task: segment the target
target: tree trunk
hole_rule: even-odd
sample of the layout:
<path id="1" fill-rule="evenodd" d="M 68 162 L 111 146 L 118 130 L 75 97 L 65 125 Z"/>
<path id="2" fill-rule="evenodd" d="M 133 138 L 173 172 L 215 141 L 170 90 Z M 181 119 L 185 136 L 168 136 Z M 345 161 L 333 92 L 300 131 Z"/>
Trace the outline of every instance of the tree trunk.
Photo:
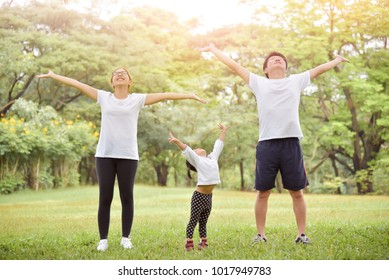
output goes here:
<path id="1" fill-rule="evenodd" d="M 331 161 L 332 166 L 336 177 L 339 177 L 340 175 L 339 170 L 336 164 L 336 161 L 335 154 L 331 153 L 329 156 L 329 157 Z M 341 194 L 341 187 L 338 187 L 336 191 L 336 194 Z"/>
<path id="2" fill-rule="evenodd" d="M 90 155 L 87 157 L 82 158 L 80 163 L 79 166 L 79 173 L 81 177 L 81 182 L 88 184 L 96 185 L 98 183 L 95 162 L 95 157 L 94 155 Z"/>
<path id="3" fill-rule="evenodd" d="M 156 171 L 157 177 L 157 181 L 159 186 L 167 186 L 168 171 L 168 167 L 170 167 L 164 163 L 162 163 L 154 167 L 155 171 Z"/>
<path id="4" fill-rule="evenodd" d="M 16 84 L 24 77 L 16 78 L 9 92 L 8 93 L 8 103 L 0 109 L 0 114 L 4 115 L 8 114 L 7 113 L 11 108 L 17 99 L 18 99 L 23 96 L 26 92 L 29 86 L 32 82 L 34 80 L 35 74 L 31 75 L 30 75 L 27 80 L 26 80 L 22 89 L 13 97 L 12 95 L 13 91 L 16 87 Z"/>
<path id="5" fill-rule="evenodd" d="M 349 109 L 351 114 L 352 130 L 354 133 L 353 148 L 354 146 L 353 163 L 355 172 L 366 170 L 368 174 L 359 182 L 357 182 L 357 189 L 359 194 L 369 193 L 374 191 L 373 184 L 373 171 L 369 169 L 369 163 L 374 159 L 376 154 L 379 152 L 381 147 L 384 142 L 376 128 L 377 120 L 381 117 L 379 112 L 372 114 L 369 124 L 370 130 L 367 132 L 360 130 L 357 118 L 357 115 L 349 89 L 345 88 L 344 91 Z M 361 154 L 363 149 L 363 155 Z"/>
<path id="6" fill-rule="evenodd" d="M 52 160 L 51 164 L 52 174 L 54 178 L 53 183 L 53 188 L 55 189 L 60 187 L 60 179 L 59 181 L 60 176 L 59 165 L 59 161 L 55 160 Z"/>
<path id="7" fill-rule="evenodd" d="M 239 163 L 240 175 L 241 181 L 241 185 L 240 189 L 243 191 L 245 188 L 244 172 L 244 167 L 243 158 Z"/>
<path id="8" fill-rule="evenodd" d="M 27 183 L 28 187 L 37 191 L 39 188 L 39 172 L 40 164 L 40 160 L 39 158 L 36 160 L 32 160 L 29 165 L 28 163 L 27 170 Z"/>
<path id="9" fill-rule="evenodd" d="M 357 118 L 357 115 L 353 100 L 351 96 L 351 92 L 348 88 L 344 88 L 343 91 L 345 95 L 347 103 L 351 116 L 351 127 L 353 134 L 354 132 L 353 145 L 353 157 L 352 157 L 354 169 L 355 174 L 359 171 L 363 169 L 362 166 L 362 151 L 360 141 L 360 135 L 359 126 Z M 364 189 L 363 185 L 365 185 L 361 182 L 357 182 L 357 189 L 359 194 L 363 194 L 364 193 Z"/>

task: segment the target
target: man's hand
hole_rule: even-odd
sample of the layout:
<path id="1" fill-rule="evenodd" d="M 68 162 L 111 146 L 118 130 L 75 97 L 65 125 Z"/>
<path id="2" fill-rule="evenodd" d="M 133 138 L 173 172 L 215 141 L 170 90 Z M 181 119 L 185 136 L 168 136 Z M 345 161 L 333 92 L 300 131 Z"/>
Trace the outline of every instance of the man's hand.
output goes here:
<path id="1" fill-rule="evenodd" d="M 202 52 L 209 52 L 216 48 L 214 44 L 212 43 L 210 43 L 209 46 L 203 47 L 204 48 L 199 48 L 199 51 Z"/>

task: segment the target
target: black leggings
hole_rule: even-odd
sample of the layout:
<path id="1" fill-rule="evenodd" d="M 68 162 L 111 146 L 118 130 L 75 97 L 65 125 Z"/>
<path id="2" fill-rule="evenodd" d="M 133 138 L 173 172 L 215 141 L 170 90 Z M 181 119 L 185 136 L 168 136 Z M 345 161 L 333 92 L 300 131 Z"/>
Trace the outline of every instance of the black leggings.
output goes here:
<path id="1" fill-rule="evenodd" d="M 110 218 L 110 209 L 114 194 L 115 177 L 117 176 L 122 207 L 122 237 L 127 237 L 130 235 L 134 214 L 134 202 L 133 191 L 138 162 L 138 160 L 108 158 L 96 158 L 96 167 L 99 186 L 99 199 L 98 220 L 98 224 L 100 236 L 100 239 L 107 239 L 109 230 Z"/>
<path id="2" fill-rule="evenodd" d="M 212 207 L 212 194 L 205 194 L 195 191 L 193 192 L 191 203 L 191 209 L 190 220 L 186 230 L 186 237 L 192 239 L 195 227 L 199 222 L 199 230 L 200 238 L 207 238 L 207 231 L 206 227 L 208 219 L 210 215 Z"/>

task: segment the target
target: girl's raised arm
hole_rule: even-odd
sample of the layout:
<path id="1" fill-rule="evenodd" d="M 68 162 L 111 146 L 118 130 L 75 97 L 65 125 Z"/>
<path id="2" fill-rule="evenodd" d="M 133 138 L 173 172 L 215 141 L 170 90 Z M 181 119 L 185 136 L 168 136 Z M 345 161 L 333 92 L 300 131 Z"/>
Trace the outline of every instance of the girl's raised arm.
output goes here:
<path id="1" fill-rule="evenodd" d="M 46 74 L 42 74 L 34 76 L 37 78 L 51 78 L 58 81 L 62 83 L 76 88 L 80 90 L 82 93 L 96 101 L 97 99 L 97 89 L 94 88 L 88 85 L 71 78 L 70 78 L 56 74 L 52 71 L 50 71 Z"/>

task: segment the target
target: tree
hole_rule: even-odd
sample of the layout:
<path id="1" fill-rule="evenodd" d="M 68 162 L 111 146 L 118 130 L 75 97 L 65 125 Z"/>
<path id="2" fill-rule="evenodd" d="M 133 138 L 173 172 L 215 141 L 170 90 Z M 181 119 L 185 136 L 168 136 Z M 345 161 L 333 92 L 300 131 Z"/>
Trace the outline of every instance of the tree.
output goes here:
<path id="1" fill-rule="evenodd" d="M 33 80 L 36 74 L 50 69 L 65 75 L 75 77 L 97 87 L 108 87 L 107 77 L 97 73 L 106 73 L 105 67 L 110 66 L 110 55 L 91 43 L 90 37 L 81 35 L 86 33 L 94 34 L 93 41 L 103 41 L 95 28 L 102 22 L 97 19 L 86 17 L 88 21 L 79 14 L 64 9 L 58 10 L 55 4 L 42 4 L 34 2 L 27 8 L 2 6 L 0 12 L 0 33 L 3 38 L 2 43 L 2 54 L 0 58 L 2 73 L 0 80 L 2 84 L 0 102 L 1 106 L 0 113 L 6 114 L 16 100 L 21 97 L 27 97 L 37 101 L 41 104 L 48 104 L 59 110 L 66 104 L 80 97 L 80 93 L 72 89 L 60 87 L 53 82 L 50 87 L 40 88 L 39 81 Z M 78 39 L 84 37 L 83 41 Z"/>
<path id="2" fill-rule="evenodd" d="M 307 96 L 317 96 L 317 109 L 322 112 L 321 119 L 322 132 L 330 133 L 331 137 L 319 140 L 323 155 L 320 161 L 321 165 L 324 159 L 331 160 L 335 175 L 339 175 L 339 166 L 347 173 L 355 176 L 357 189 L 360 194 L 374 191 L 372 178 L 373 174 L 372 164 L 386 141 L 384 136 L 387 132 L 387 126 L 383 124 L 386 117 L 378 104 L 386 104 L 388 97 L 388 79 L 386 74 L 388 70 L 388 51 L 387 47 L 388 33 L 383 30 L 388 30 L 389 21 L 386 15 L 385 1 L 363 1 L 287 1 L 288 5 L 282 11 L 282 19 L 277 12 L 270 20 L 275 26 L 279 25 L 287 31 L 287 37 L 291 42 L 286 49 L 290 52 L 298 68 L 308 69 L 313 66 L 333 58 L 336 52 L 350 57 L 353 65 L 335 69 L 335 73 L 324 75 L 314 82 L 316 87 Z M 346 128 L 349 133 L 344 134 Z"/>
<path id="3" fill-rule="evenodd" d="M 84 12 L 70 10 L 72 5 L 58 7 L 58 3 L 43 3 L 39 1 L 27 1 L 23 7 L 9 1 L 0 7 L 0 118 L 9 128 L 12 108 L 21 97 L 34 101 L 42 108 L 50 104 L 64 120 L 84 120 L 98 131 L 100 120 L 99 107 L 74 89 L 58 85 L 55 81 L 42 81 L 34 79 L 35 74 L 45 72 L 49 69 L 64 75 L 78 79 L 97 88 L 109 90 L 109 74 L 117 67 L 125 66 L 129 70 L 134 82 L 131 91 L 144 93 L 169 91 L 193 92 L 210 101 L 207 105 L 193 104 L 187 101 L 161 103 L 146 108 L 140 113 L 139 128 L 140 165 L 137 177 L 140 182 L 167 184 L 174 179 L 174 185 L 194 183 L 186 180 L 181 154 L 167 143 L 167 133 L 171 129 L 191 145 L 211 149 L 217 133 L 214 129 L 219 121 L 231 126 L 221 158 L 222 187 L 244 189 L 253 187 L 255 148 L 258 137 L 258 119 L 255 101 L 249 88 L 223 65 L 195 50 L 212 42 L 251 71 L 261 75 L 263 60 L 270 51 L 277 50 L 287 55 L 290 73 L 302 72 L 331 59 L 338 53 L 348 57 L 352 62 L 315 79 L 310 87 L 303 93 L 300 109 L 300 117 L 304 135 L 302 142 L 307 170 L 311 177 L 311 189 L 329 188 L 323 191 L 349 192 L 355 184 L 358 193 L 372 192 L 379 188 L 384 191 L 388 182 L 386 176 L 389 165 L 388 157 L 389 123 L 388 80 L 389 62 L 387 41 L 388 35 L 387 1 L 352 0 L 348 1 L 288 0 L 283 6 L 263 5 L 257 1 L 245 0 L 246 4 L 258 9 L 253 24 L 231 26 L 214 30 L 204 35 L 192 35 L 193 25 L 181 23 L 173 13 L 150 7 L 122 7 L 120 14 L 102 21 L 104 1 L 75 1 L 85 6 Z M 94 168 L 94 145 L 76 166 L 84 182 L 96 182 L 92 175 Z M 9 166 L 19 166 L 21 154 L 14 157 L 0 158 L 7 174 L 10 184 L 17 185 L 19 180 L 11 180 L 14 170 Z M 47 182 L 54 182 L 46 171 L 37 174 L 32 168 L 28 172 L 31 183 L 44 177 Z M 19 147 L 19 139 L 14 132 L 4 130 L 11 144 Z M 37 153 L 29 159 L 33 168 L 39 162 L 45 171 L 48 161 L 39 161 Z M 55 138 L 50 138 L 46 147 L 60 145 Z M 39 144 L 39 140 L 33 141 L 25 135 L 26 142 Z M 83 127 L 86 123 L 75 126 L 73 132 Z M 21 144 L 20 152 L 27 151 Z M 16 132 L 23 128 L 14 126 Z"/>

